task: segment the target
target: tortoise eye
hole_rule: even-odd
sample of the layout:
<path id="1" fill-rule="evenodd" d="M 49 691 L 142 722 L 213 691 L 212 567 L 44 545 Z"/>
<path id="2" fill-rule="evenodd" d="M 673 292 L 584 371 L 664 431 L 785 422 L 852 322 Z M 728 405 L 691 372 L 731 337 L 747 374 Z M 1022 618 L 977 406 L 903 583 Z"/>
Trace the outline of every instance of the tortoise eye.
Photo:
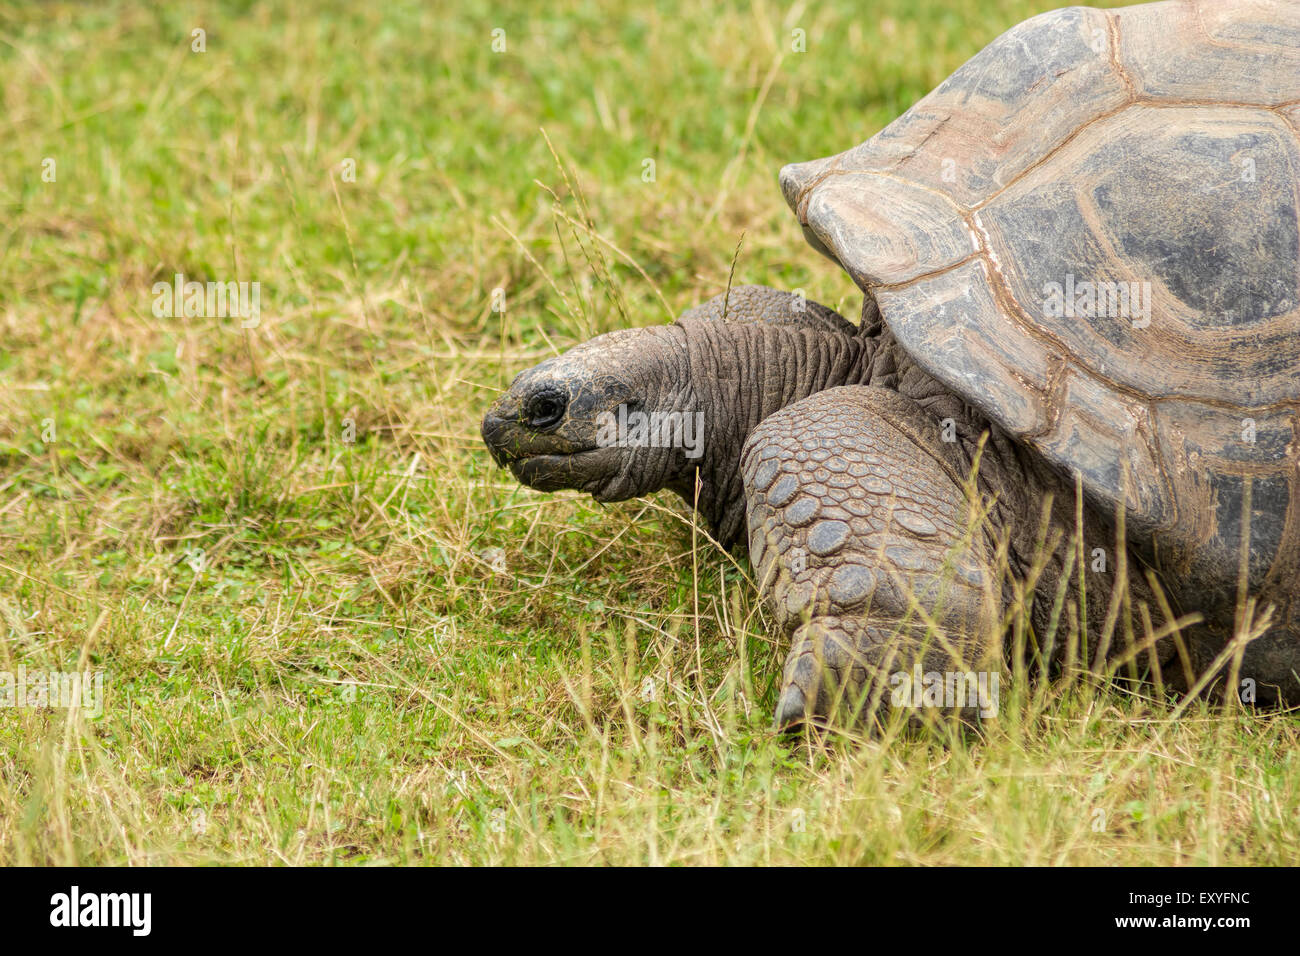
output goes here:
<path id="1" fill-rule="evenodd" d="M 548 390 L 533 396 L 528 401 L 525 412 L 528 424 L 532 428 L 538 430 L 549 428 L 559 423 L 563 417 L 567 405 L 564 396 L 557 391 Z"/>

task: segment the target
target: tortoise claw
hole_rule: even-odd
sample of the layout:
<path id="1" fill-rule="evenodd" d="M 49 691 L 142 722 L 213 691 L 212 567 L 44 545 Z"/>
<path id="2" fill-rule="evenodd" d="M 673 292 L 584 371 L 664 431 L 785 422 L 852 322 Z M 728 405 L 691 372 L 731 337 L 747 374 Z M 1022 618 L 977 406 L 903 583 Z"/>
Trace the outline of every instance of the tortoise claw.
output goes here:
<path id="1" fill-rule="evenodd" d="M 790 733 L 800 731 L 808 718 L 807 700 L 805 694 L 797 685 L 792 683 L 783 690 L 776 709 L 775 729 L 779 732 Z"/>

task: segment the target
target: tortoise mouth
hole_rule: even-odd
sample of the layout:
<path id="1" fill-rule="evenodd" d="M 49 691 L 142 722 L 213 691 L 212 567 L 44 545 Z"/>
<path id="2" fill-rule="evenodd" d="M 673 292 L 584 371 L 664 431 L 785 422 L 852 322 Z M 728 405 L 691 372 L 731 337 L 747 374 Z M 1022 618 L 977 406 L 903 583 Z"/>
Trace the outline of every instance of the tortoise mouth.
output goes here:
<path id="1" fill-rule="evenodd" d="M 602 494 L 617 475 L 616 463 L 608 453 L 617 449 L 595 448 L 571 453 L 548 453 L 526 454 L 509 462 L 508 467 L 518 481 L 532 489 L 547 492 L 569 489 L 590 493 L 598 500 L 608 500 Z"/>
<path id="2" fill-rule="evenodd" d="M 569 470 L 565 466 L 565 460 L 573 456 L 558 454 L 540 453 L 526 454 L 508 462 L 507 466 L 517 480 L 524 484 L 539 490 L 550 491 L 565 487 L 562 480 Z"/>
<path id="3" fill-rule="evenodd" d="M 530 460 L 552 459 L 559 460 L 580 453 L 584 449 L 571 440 L 555 434 L 553 428 L 543 432 L 521 425 L 516 416 L 497 414 L 495 407 L 484 416 L 480 429 L 483 441 L 497 466 L 513 468 L 518 464 Z"/>

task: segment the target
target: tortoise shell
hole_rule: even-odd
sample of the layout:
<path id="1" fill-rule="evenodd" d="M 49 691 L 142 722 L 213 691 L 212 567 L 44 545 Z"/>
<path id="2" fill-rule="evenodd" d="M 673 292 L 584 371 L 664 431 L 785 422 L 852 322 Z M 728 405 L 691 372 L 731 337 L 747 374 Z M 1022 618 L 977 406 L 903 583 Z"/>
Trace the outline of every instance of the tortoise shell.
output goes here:
<path id="1" fill-rule="evenodd" d="M 1300 3 L 1179 0 L 1105 11 L 1075 6 L 1032 18 L 998 38 L 892 124 L 858 147 L 827 159 L 788 166 L 780 173 L 783 191 L 813 245 L 839 263 L 877 304 L 892 334 L 920 365 L 1007 431 L 1080 480 L 1093 502 L 1113 515 L 1122 502 L 1129 535 L 1184 589 L 1205 600 L 1233 602 L 1244 540 L 1249 547 L 1249 583 L 1288 595 L 1300 591 L 1300 29 Z"/>

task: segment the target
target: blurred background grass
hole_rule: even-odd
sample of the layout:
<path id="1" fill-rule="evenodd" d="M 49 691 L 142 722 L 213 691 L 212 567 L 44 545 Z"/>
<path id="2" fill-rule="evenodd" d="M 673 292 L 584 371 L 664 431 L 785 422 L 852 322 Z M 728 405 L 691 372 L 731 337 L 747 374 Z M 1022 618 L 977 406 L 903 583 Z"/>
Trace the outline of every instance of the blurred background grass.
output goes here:
<path id="1" fill-rule="evenodd" d="M 105 716 L 0 708 L 0 863 L 401 862 L 1277 863 L 1296 859 L 1300 798 L 1295 721 L 1216 716 L 1196 705 L 1177 723 L 1158 705 L 1103 688 L 1011 697 L 983 738 L 946 734 L 808 748 L 768 732 L 783 649 L 774 642 L 745 563 L 709 548 L 668 496 L 602 509 L 580 496 L 536 496 L 493 469 L 476 436 L 480 412 L 514 373 L 552 352 L 608 328 L 659 322 L 724 288 L 738 242 L 737 280 L 795 288 L 854 317 L 861 300 L 846 277 L 806 247 L 775 186 L 780 164 L 835 153 L 873 134 L 1004 29 L 1046 6 L 1029 2 L 569 3 L 452 3 L 0 4 L 0 670 L 89 667 L 106 673 Z M 260 281 L 262 318 L 254 330 L 224 319 L 155 318 L 151 285 L 178 272 L 195 281 Z"/>

